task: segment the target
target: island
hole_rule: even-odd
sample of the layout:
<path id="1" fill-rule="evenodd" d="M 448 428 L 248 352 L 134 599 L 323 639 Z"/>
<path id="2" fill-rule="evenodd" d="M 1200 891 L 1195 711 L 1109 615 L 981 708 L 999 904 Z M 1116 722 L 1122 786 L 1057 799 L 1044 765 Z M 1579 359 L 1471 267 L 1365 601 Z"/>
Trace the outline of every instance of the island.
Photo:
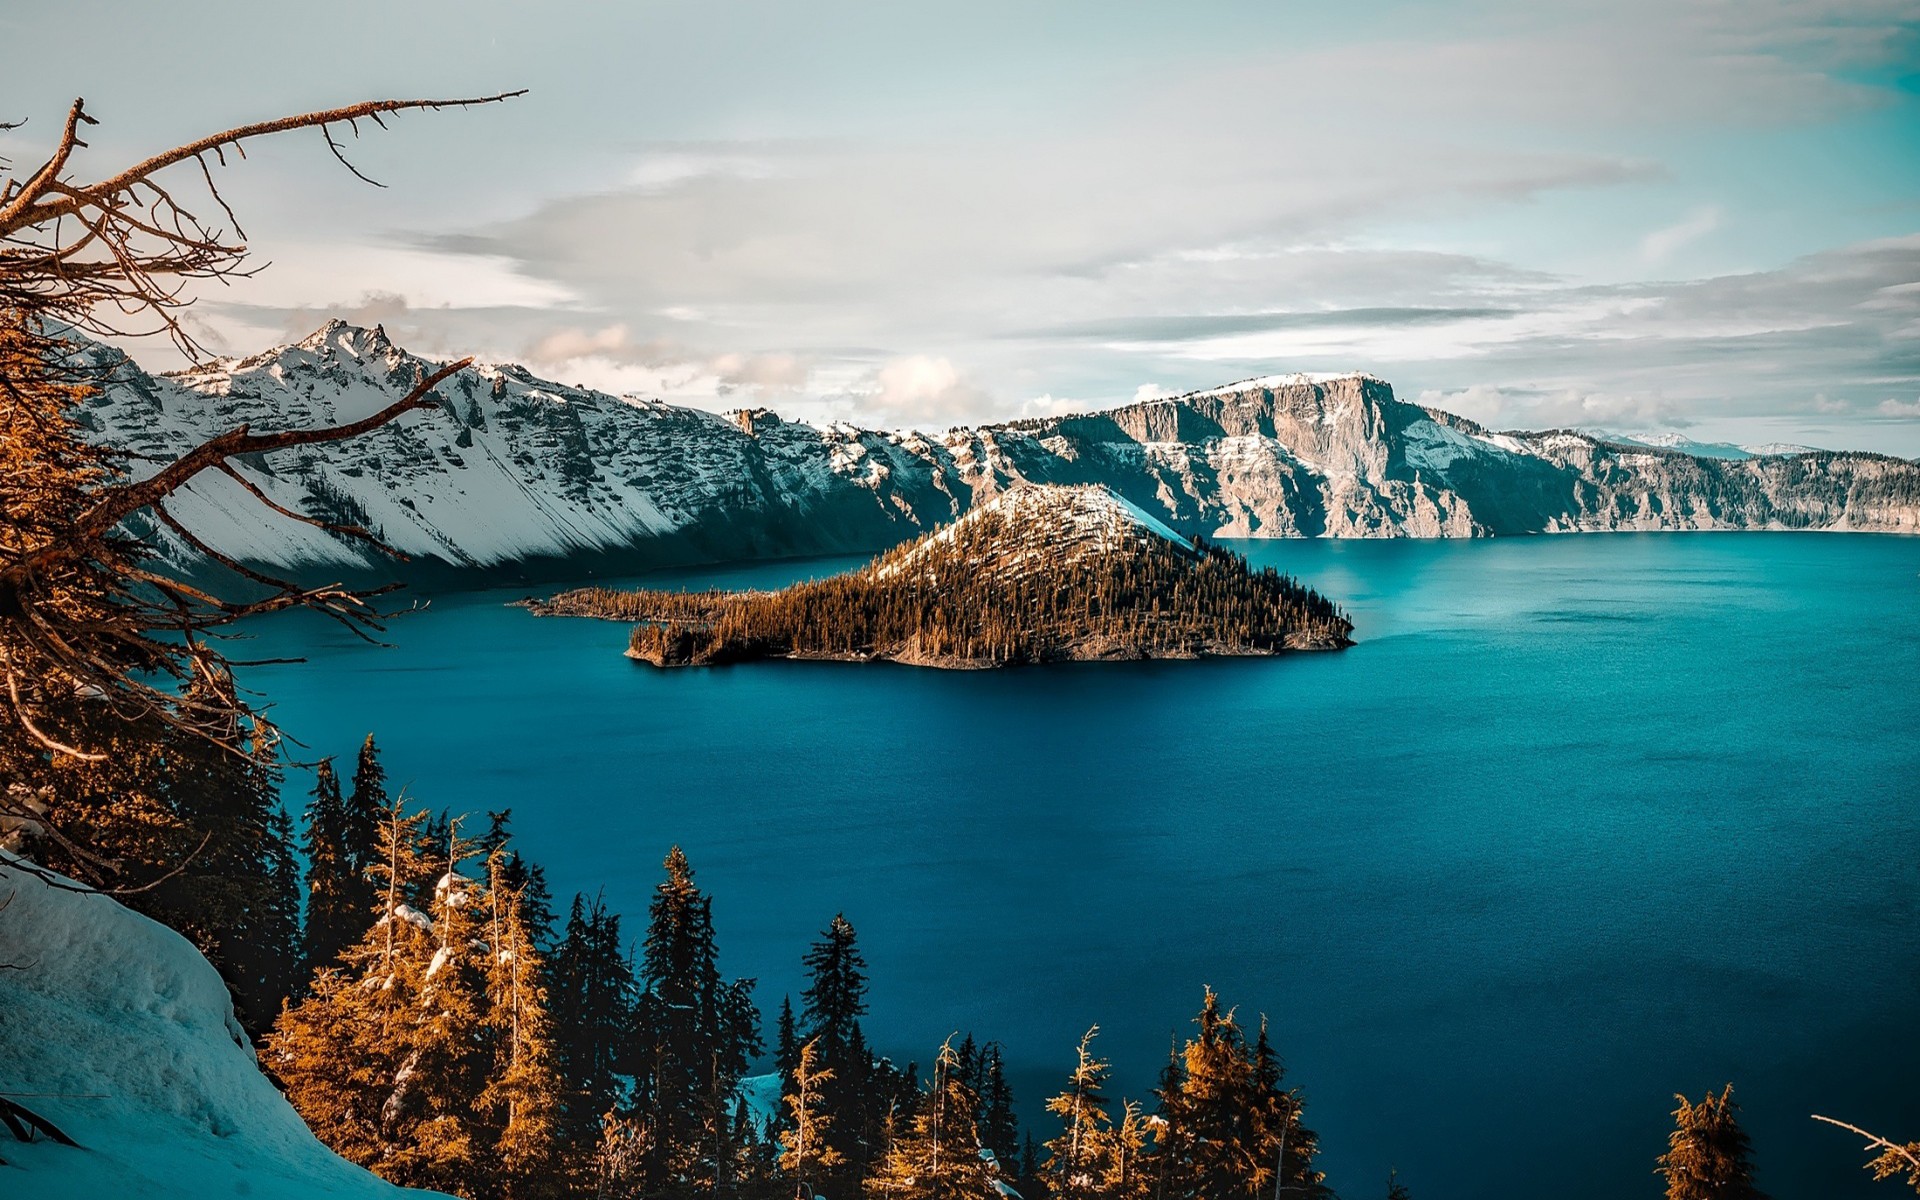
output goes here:
<path id="1" fill-rule="evenodd" d="M 1105 486 L 1021 485 L 851 572 L 770 591 L 580 589 L 522 603 L 540 616 L 583 616 L 634 623 L 627 655 L 658 667 L 714 665 L 768 659 L 882 661 L 941 668 L 970 669 L 1056 662 L 1261 656 L 1291 651 L 1339 649 L 1351 645 L 1352 623 L 1333 602 L 1273 568 L 1255 569 L 1230 549 L 1186 538 Z"/>

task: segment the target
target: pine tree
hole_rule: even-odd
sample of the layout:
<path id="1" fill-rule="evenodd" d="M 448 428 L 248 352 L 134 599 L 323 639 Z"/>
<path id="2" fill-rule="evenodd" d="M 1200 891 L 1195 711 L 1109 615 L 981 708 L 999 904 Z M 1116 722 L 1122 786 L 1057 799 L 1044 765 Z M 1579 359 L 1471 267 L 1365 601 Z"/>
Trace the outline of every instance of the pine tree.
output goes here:
<path id="1" fill-rule="evenodd" d="M 1250 1049 L 1233 1013 L 1221 1009 L 1217 995 L 1207 988 L 1197 1021 L 1198 1031 L 1163 1074 L 1157 1095 L 1163 1122 L 1154 1148 L 1155 1194 L 1183 1199 L 1248 1194 L 1272 1190 L 1277 1181 L 1290 1195 L 1327 1196 L 1323 1176 L 1312 1168 L 1318 1138 L 1300 1123 L 1302 1105 L 1298 1094 L 1282 1090 L 1282 1071 L 1266 1035 L 1264 1020 L 1258 1044 Z"/>
<path id="2" fill-rule="evenodd" d="M 781 1010 L 777 1025 L 775 1066 L 784 1081 L 790 1079 L 798 1062 L 798 1045 L 795 1020 L 790 996 L 783 996 Z"/>
<path id="3" fill-rule="evenodd" d="M 937 1055 L 929 1088 L 913 1118 L 909 1132 L 893 1139 L 874 1172 L 865 1181 L 866 1194 L 886 1200 L 991 1200 L 999 1195 L 995 1165 L 981 1155 L 977 1136 L 978 1096 L 966 1085 L 958 1053 L 949 1039 Z"/>
<path id="4" fill-rule="evenodd" d="M 299 954 L 298 891 L 287 888 L 292 848 L 286 843 L 278 796 L 278 743 L 271 729 L 258 721 L 235 717 L 214 733 L 224 745 L 178 731 L 155 727 L 148 754 L 135 757 L 135 772 L 149 777 L 143 787 L 186 843 L 156 886 L 132 898 L 132 905 L 186 935 L 217 967 L 232 991 L 237 1015 L 249 1032 L 265 1032 L 291 990 Z M 198 681 L 187 689 L 186 703 L 218 707 L 232 679 L 219 676 Z"/>
<path id="5" fill-rule="evenodd" d="M 1397 1180 L 1397 1171 L 1390 1170 L 1386 1200 L 1411 1200 L 1411 1194 L 1405 1186 Z"/>
<path id="6" fill-rule="evenodd" d="M 402 1183 L 389 1164 L 412 1130 L 406 1111 L 412 1071 L 407 1065 L 412 1052 L 424 973 L 436 947 L 430 919 L 402 899 L 432 868 L 421 858 L 416 838 L 423 817 L 392 805 L 382 826 L 381 907 L 361 938 L 341 955 L 337 964 L 320 969 L 306 998 L 283 1012 L 269 1035 L 263 1061 L 315 1135 L 338 1154 Z"/>
<path id="7" fill-rule="evenodd" d="M 556 1175 L 562 1083 L 557 1070 L 538 950 L 525 920 L 523 896 L 506 881 L 506 854 L 496 846 L 488 860 L 488 961 L 485 1022 L 494 1043 L 494 1063 L 478 1106 L 497 1126 L 491 1133 L 494 1187 L 510 1200 L 535 1194 Z"/>
<path id="8" fill-rule="evenodd" d="M 458 820 L 448 821 L 442 845 L 422 845 L 423 856 L 438 851 L 429 909 L 435 948 L 421 976 L 418 1006 L 394 1092 L 398 1119 L 407 1122 L 406 1136 L 398 1138 L 389 1159 L 393 1179 L 411 1186 L 458 1192 L 474 1186 L 488 1158 L 484 1129 L 475 1109 L 494 1063 L 484 1024 L 488 954 L 481 923 L 482 889 L 460 869 L 473 852 L 472 842 L 460 837 Z"/>
<path id="9" fill-rule="evenodd" d="M 351 794 L 343 802 L 342 841 L 346 849 L 350 869 L 356 878 L 365 877 L 379 848 L 380 828 L 390 807 L 386 784 L 387 774 L 381 762 L 373 734 L 369 732 L 359 750 Z"/>
<path id="10" fill-rule="evenodd" d="M 1709 1092 L 1697 1105 L 1677 1094 L 1676 1127 L 1669 1140 L 1669 1151 L 1658 1159 L 1659 1171 L 1667 1177 L 1667 1200 L 1765 1200 L 1765 1195 L 1754 1186 L 1750 1140 L 1737 1121 L 1738 1105 L 1731 1100 L 1732 1087 L 1729 1083 L 1718 1097 Z"/>
<path id="11" fill-rule="evenodd" d="M 1024 1200 L 1041 1200 L 1045 1195 L 1045 1186 L 1038 1148 L 1030 1131 L 1023 1137 L 1014 1188 Z"/>
<path id="12" fill-rule="evenodd" d="M 1108 1169 L 1104 1158 L 1111 1127 L 1103 1092 L 1109 1065 L 1091 1054 L 1091 1045 L 1098 1032 L 1098 1025 L 1091 1027 L 1079 1042 L 1077 1063 L 1066 1090 L 1048 1100 L 1046 1110 L 1060 1119 L 1063 1128 L 1057 1137 L 1045 1143 L 1050 1154 L 1044 1169 L 1050 1196 L 1068 1200 L 1091 1200 L 1102 1195 Z"/>
<path id="13" fill-rule="evenodd" d="M 836 915 L 820 940 L 802 958 L 811 980 L 802 994 L 801 1037 L 819 1044 L 818 1059 L 830 1074 L 824 1100 L 836 1123 L 827 1136 L 838 1154 L 856 1175 L 864 1173 L 868 1148 L 887 1112 L 884 1103 L 873 1103 L 877 1085 L 875 1065 L 858 1018 L 866 1014 L 867 964 L 857 948 L 855 930 L 842 913 Z"/>
<path id="14" fill-rule="evenodd" d="M 574 896 L 564 934 L 551 958 L 550 991 L 563 1096 L 561 1121 L 563 1142 L 572 1147 L 597 1147 L 606 1115 L 625 1106 L 627 1099 L 619 1070 L 631 1038 L 636 985 L 622 945 L 619 914 L 609 912 L 598 897 L 589 906 L 582 895 Z"/>
<path id="15" fill-rule="evenodd" d="M 668 1192 L 713 1181 L 721 1165 L 713 1158 L 711 1135 L 725 1112 L 715 1098 L 730 1095 L 760 1046 L 757 1011 L 751 1001 L 752 980 L 723 981 L 719 975 L 710 900 L 694 883 L 692 869 L 683 852 L 675 846 L 664 861 L 667 878 L 658 886 L 649 910 L 649 927 L 643 947 L 631 1055 L 636 1110 L 644 1116 L 653 1139 L 644 1173 L 649 1190 Z"/>
<path id="16" fill-rule="evenodd" d="M 304 849 L 307 862 L 307 910 L 304 960 L 309 975 L 333 963 L 366 927 L 368 905 L 360 894 L 365 881 L 354 878 L 355 864 L 347 846 L 345 805 L 331 759 L 322 759 L 316 767 L 316 782 L 307 811 Z"/>
<path id="17" fill-rule="evenodd" d="M 1014 1112 L 1012 1092 L 1005 1075 L 1003 1051 L 999 1044 L 993 1042 L 986 1051 L 984 1077 L 981 1094 L 982 1110 L 980 1134 L 982 1142 L 993 1154 L 1004 1169 L 1011 1170 L 1016 1160 L 1020 1144 L 1018 1127 Z"/>
<path id="18" fill-rule="evenodd" d="M 1317 1133 L 1300 1123 L 1303 1101 L 1296 1091 L 1284 1090 L 1284 1069 L 1270 1041 L 1267 1017 L 1262 1016 L 1253 1055 L 1253 1102 L 1261 1151 L 1280 1173 L 1279 1184 L 1292 1195 L 1327 1195 L 1323 1174 L 1313 1168 L 1319 1149 Z"/>
<path id="19" fill-rule="evenodd" d="M 505 886 L 519 897 L 523 920 L 537 949 L 544 955 L 551 948 L 554 920 L 551 893 L 543 866 L 525 859 L 511 844 L 511 808 L 488 814 L 488 829 L 475 843 L 481 859 L 490 861 L 497 850 L 506 851 L 499 875 Z"/>
<path id="20" fill-rule="evenodd" d="M 833 1144 L 832 1133 L 834 1118 L 826 1103 L 824 1088 L 832 1083 L 832 1071 L 820 1064 L 820 1041 L 815 1037 L 800 1047 L 793 1073 L 793 1091 L 786 1099 L 789 1121 L 777 1138 L 783 1150 L 778 1159 L 779 1168 L 794 1180 L 797 1200 L 812 1200 L 819 1182 L 846 1161 Z"/>

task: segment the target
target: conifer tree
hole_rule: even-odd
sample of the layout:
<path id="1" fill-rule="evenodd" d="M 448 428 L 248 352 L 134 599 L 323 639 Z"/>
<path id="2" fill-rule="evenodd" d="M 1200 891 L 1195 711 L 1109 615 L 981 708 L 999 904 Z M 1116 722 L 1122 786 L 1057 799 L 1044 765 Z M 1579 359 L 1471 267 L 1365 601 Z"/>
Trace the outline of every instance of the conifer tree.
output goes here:
<path id="1" fill-rule="evenodd" d="M 830 1073 L 824 1101 L 835 1117 L 835 1127 L 827 1134 L 835 1149 L 855 1173 L 864 1173 L 868 1147 L 886 1113 L 885 1103 L 874 1103 L 875 1093 L 884 1089 L 858 1019 L 866 1014 L 867 966 L 856 944 L 856 932 L 843 914 L 836 914 L 820 941 L 811 947 L 802 960 L 809 973 L 809 984 L 802 994 L 801 1037 L 819 1044 L 818 1060 Z"/>
<path id="2" fill-rule="evenodd" d="M 489 1148 L 475 1107 L 486 1086 L 494 1058 L 484 1028 L 488 954 L 481 919 L 483 891 L 460 870 L 473 853 L 472 841 L 460 837 L 458 820 L 448 821 L 442 845 L 422 845 L 423 857 L 435 853 L 434 870 L 439 872 L 428 893 L 434 948 L 420 979 L 417 1008 L 393 1094 L 396 1122 L 405 1122 L 405 1136 L 397 1138 L 389 1158 L 393 1179 L 411 1186 L 458 1192 L 472 1187 L 482 1173 Z"/>
<path id="3" fill-rule="evenodd" d="M 599 897 L 588 904 L 584 896 L 575 894 L 563 936 L 555 950 L 550 970 L 552 1011 L 563 1092 L 561 1123 L 564 1141 L 570 1146 L 586 1148 L 598 1146 L 606 1115 L 624 1107 L 627 1099 L 619 1070 L 632 1034 L 635 981 L 622 945 L 619 914 L 609 912 Z"/>
<path id="4" fill-rule="evenodd" d="M 366 927 L 369 906 L 360 894 L 363 881 L 354 879 L 355 863 L 347 845 L 345 805 L 330 757 L 316 764 L 316 783 L 307 809 L 304 848 L 307 864 L 307 907 L 304 961 L 309 975 L 334 962 L 342 950 L 354 942 Z"/>
<path id="5" fill-rule="evenodd" d="M 1282 1073 L 1263 1026 L 1258 1045 L 1250 1049 L 1232 1011 L 1222 1011 L 1217 995 L 1207 988 L 1197 1021 L 1198 1031 L 1163 1074 L 1157 1095 L 1163 1122 L 1155 1149 L 1156 1193 L 1167 1197 L 1192 1198 L 1249 1194 L 1271 1190 L 1277 1183 L 1288 1195 L 1326 1196 L 1324 1177 L 1311 1166 L 1318 1138 L 1300 1123 L 1301 1103 L 1297 1094 L 1281 1090 Z"/>
<path id="6" fill-rule="evenodd" d="M 1003 1050 L 998 1043 L 991 1043 L 984 1054 L 985 1067 L 981 1096 L 982 1111 L 980 1133 L 983 1145 L 990 1150 L 1005 1170 L 1011 1170 L 1015 1164 L 1020 1145 L 1018 1126 L 1014 1113 L 1012 1092 L 1005 1073 Z"/>
<path id="7" fill-rule="evenodd" d="M 488 859 L 488 959 L 485 1024 L 494 1042 L 494 1063 L 478 1105 L 496 1127 L 491 1132 L 494 1187 L 509 1200 L 549 1190 L 557 1172 L 561 1082 L 557 1071 L 539 953 L 525 920 L 523 897 L 506 882 L 506 853 L 497 846 Z"/>
<path id="8" fill-rule="evenodd" d="M 729 1095 L 760 1048 L 757 1011 L 751 1001 L 752 980 L 723 981 L 719 973 L 710 899 L 694 884 L 692 867 L 676 845 L 664 861 L 667 877 L 655 890 L 642 955 L 630 1061 L 635 1082 L 634 1105 L 648 1125 L 652 1140 L 644 1170 L 647 1189 L 664 1192 L 712 1181 L 721 1165 L 713 1158 L 712 1136 L 724 1112 L 714 1098 Z"/>
<path id="9" fill-rule="evenodd" d="M 358 877 L 366 874 L 379 847 L 380 827 L 390 807 L 387 786 L 387 774 L 381 762 L 373 733 L 368 733 L 358 753 L 351 794 L 343 802 L 342 840 L 347 849 L 350 866 Z"/>
<path id="10" fill-rule="evenodd" d="M 795 1019 L 790 996 L 783 996 L 780 1014 L 777 1023 L 775 1058 L 775 1066 L 782 1079 L 783 1092 L 789 1086 L 795 1068 L 798 1064 L 798 1042 Z"/>
<path id="11" fill-rule="evenodd" d="M 1677 1125 L 1669 1140 L 1669 1151 L 1658 1159 L 1659 1171 L 1667 1177 L 1667 1200 L 1765 1200 L 1765 1195 L 1754 1186 L 1750 1139 L 1737 1121 L 1738 1105 L 1731 1100 L 1732 1087 L 1729 1083 L 1717 1097 L 1710 1092 L 1696 1105 L 1682 1095 L 1675 1095 L 1679 1106 L 1673 1113 Z"/>
<path id="12" fill-rule="evenodd" d="M 1411 1194 L 1405 1186 L 1397 1180 L 1397 1171 L 1390 1170 L 1386 1200 L 1411 1200 Z"/>
<path id="13" fill-rule="evenodd" d="M 1319 1149 L 1317 1133 L 1301 1124 L 1302 1100 L 1298 1092 L 1284 1089 L 1284 1069 L 1270 1041 L 1268 1021 L 1263 1014 L 1253 1053 L 1253 1101 L 1262 1152 L 1268 1155 L 1279 1175 L 1278 1184 L 1290 1195 L 1325 1195 L 1324 1174 L 1313 1168 Z"/>
<path id="14" fill-rule="evenodd" d="M 779 1168 L 795 1181 L 795 1200 L 812 1200 L 818 1183 L 846 1161 L 833 1144 L 832 1133 L 834 1117 L 826 1102 L 825 1088 L 832 1083 L 832 1070 L 820 1064 L 820 1040 L 815 1037 L 800 1047 L 793 1073 L 793 1091 L 786 1099 L 788 1114 L 787 1127 L 779 1132 L 778 1139 L 783 1149 L 778 1160 Z"/>
<path id="15" fill-rule="evenodd" d="M 978 1097 L 965 1083 L 958 1054 L 950 1038 L 937 1055 L 929 1087 L 906 1133 L 893 1139 L 873 1173 L 865 1181 L 866 1194 L 886 1200 L 992 1200 L 1000 1195 L 996 1167 L 981 1154 L 977 1135 Z"/>
<path id="16" fill-rule="evenodd" d="M 1091 1027 L 1079 1042 L 1077 1062 L 1066 1090 L 1048 1100 L 1047 1111 L 1060 1119 L 1062 1128 L 1058 1136 L 1046 1143 L 1049 1154 L 1045 1169 L 1049 1195 L 1064 1200 L 1090 1200 L 1103 1195 L 1107 1166 L 1105 1159 L 1111 1126 L 1103 1090 L 1110 1065 L 1091 1054 L 1091 1045 L 1098 1032 L 1098 1025 Z"/>
<path id="17" fill-rule="evenodd" d="M 263 1061 L 315 1135 L 339 1155 L 401 1183 L 390 1167 L 399 1146 L 411 1133 L 405 1109 L 412 1075 L 402 1069 L 411 1056 L 424 971 L 436 947 L 429 918 L 403 899 L 431 868 L 420 856 L 417 836 L 423 814 L 407 814 L 394 803 L 381 830 L 381 909 L 368 915 L 377 919 L 335 965 L 320 968 L 307 997 L 282 1013 L 268 1039 Z"/>
<path id="18" fill-rule="evenodd" d="M 499 872 L 502 883 L 519 897 L 523 919 L 536 948 L 545 956 L 551 947 L 554 921 L 553 900 L 542 865 L 527 860 L 511 843 L 511 808 L 488 814 L 488 828 L 477 841 L 477 850 L 483 860 L 490 861 L 497 849 L 506 852 Z"/>

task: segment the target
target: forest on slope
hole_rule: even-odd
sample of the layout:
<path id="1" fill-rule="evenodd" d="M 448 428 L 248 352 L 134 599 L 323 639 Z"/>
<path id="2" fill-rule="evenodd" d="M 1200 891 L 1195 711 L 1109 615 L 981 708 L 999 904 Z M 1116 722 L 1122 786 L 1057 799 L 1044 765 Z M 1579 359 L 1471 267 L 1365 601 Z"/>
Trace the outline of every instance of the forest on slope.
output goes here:
<path id="1" fill-rule="evenodd" d="M 1351 623 L 1330 600 L 1271 568 L 1254 571 L 1240 555 L 1218 546 L 1179 540 L 1103 488 L 1028 487 L 1015 490 L 945 527 L 882 555 L 860 570 L 771 592 L 576 590 L 529 606 L 542 615 L 580 615 L 635 622 L 628 653 L 655 666 L 719 664 L 769 658 L 881 660 L 937 667 L 991 667 L 1061 661 L 1268 655 L 1288 650 L 1335 649 L 1350 645 Z"/>

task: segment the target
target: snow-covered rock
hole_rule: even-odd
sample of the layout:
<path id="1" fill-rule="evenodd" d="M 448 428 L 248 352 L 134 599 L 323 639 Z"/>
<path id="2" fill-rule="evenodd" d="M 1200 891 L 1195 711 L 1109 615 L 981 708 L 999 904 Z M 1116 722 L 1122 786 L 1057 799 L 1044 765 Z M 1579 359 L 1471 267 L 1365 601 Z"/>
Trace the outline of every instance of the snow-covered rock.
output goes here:
<path id="1" fill-rule="evenodd" d="M 0 1093 L 18 1099 L 78 1142 L 78 1149 L 43 1140 L 21 1145 L 0 1129 L 0 1195 L 45 1200 L 235 1196 L 280 1200 L 336 1197 L 369 1200 L 433 1195 L 396 1188 L 324 1148 L 261 1072 L 234 1017 L 227 990 L 211 965 L 181 936 L 103 896 L 59 890 L 0 851 Z"/>
<path id="2" fill-rule="evenodd" d="M 910 539 L 1021 483 L 1101 484 L 1186 536 L 1444 537 L 1624 529 L 1920 529 L 1920 465 L 1879 455 L 1667 444 L 1573 431 L 1493 432 L 1459 416 L 1397 400 L 1390 385 L 1369 375 L 1276 375 L 1103 411 L 924 434 L 793 423 L 761 408 L 725 415 L 550 383 L 513 364 L 483 364 L 442 384 L 437 409 L 412 413 L 358 440 L 276 452 L 237 465 L 247 478 L 286 509 L 370 528 L 413 561 L 399 568 L 357 543 L 271 513 L 230 479 L 210 475 L 167 502 L 174 515 L 205 542 L 259 565 L 332 576 L 366 569 L 403 577 L 436 567 L 531 571 L 557 563 L 563 572 L 780 555 L 870 552 Z M 110 349 L 86 349 L 114 368 L 115 381 L 80 414 L 99 441 L 162 458 L 243 422 L 258 430 L 338 424 L 387 406 L 438 365 L 395 346 L 383 331 L 333 322 L 297 344 L 172 375 L 151 377 Z M 195 554 L 163 527 L 154 534 L 179 565 Z"/>
<path id="3" fill-rule="evenodd" d="M 980 504 L 949 525 L 876 562 L 872 568 L 877 578 L 909 577 L 946 547 L 965 540 L 967 532 L 989 521 L 1003 522 L 999 535 L 992 539 L 991 558 L 972 562 L 973 572 L 997 579 L 1012 579 L 1045 565 L 1067 564 L 1087 555 L 1110 552 L 1131 544 L 1166 542 L 1190 551 L 1190 540 L 1153 515 L 1100 484 L 1074 486 L 1019 484 Z"/>

